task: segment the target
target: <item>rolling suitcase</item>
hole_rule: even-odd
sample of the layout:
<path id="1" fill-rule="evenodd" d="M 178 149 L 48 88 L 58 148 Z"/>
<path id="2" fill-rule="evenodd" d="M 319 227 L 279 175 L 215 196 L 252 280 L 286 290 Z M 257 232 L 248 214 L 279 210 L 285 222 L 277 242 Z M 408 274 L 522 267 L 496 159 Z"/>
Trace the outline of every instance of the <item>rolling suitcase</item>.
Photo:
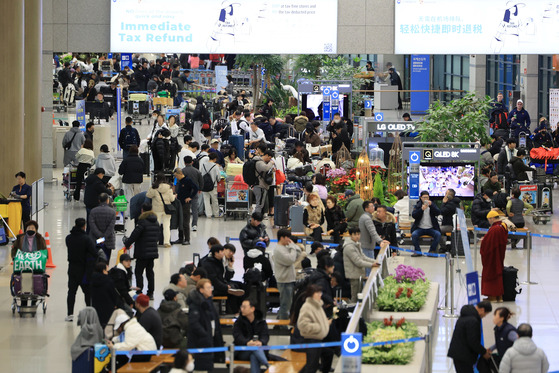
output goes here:
<path id="1" fill-rule="evenodd" d="M 94 373 L 94 358 L 95 356 L 93 347 L 90 347 L 80 355 L 77 359 L 72 361 L 72 373 Z"/>
<path id="2" fill-rule="evenodd" d="M 34 274 L 33 277 L 33 291 L 34 295 L 43 296 L 47 295 L 48 289 L 48 275 L 46 274 Z"/>
<path id="3" fill-rule="evenodd" d="M 290 207 L 289 211 L 290 221 L 291 232 L 295 232 L 299 233 L 304 232 L 303 216 L 304 210 L 304 206 L 295 205 Z"/>
<path id="4" fill-rule="evenodd" d="M 291 206 L 295 203 L 295 197 L 288 195 L 275 195 L 274 198 L 274 225 L 281 227 L 287 227 L 289 224 L 289 210 Z"/>
<path id="5" fill-rule="evenodd" d="M 503 268 L 503 286 L 504 288 L 503 301 L 515 301 L 516 295 L 521 293 L 522 289 L 516 290 L 519 285 L 518 278 L 518 269 L 512 266 L 508 266 Z"/>
<path id="6" fill-rule="evenodd" d="M 150 175 L 150 154 L 146 152 L 147 153 L 140 153 L 140 157 L 142 160 L 144 164 L 144 169 L 143 173 L 147 175 Z"/>
<path id="7" fill-rule="evenodd" d="M 244 140 L 244 136 L 238 135 L 231 135 L 228 140 L 228 141 L 230 145 L 235 147 L 237 151 L 237 154 L 241 160 L 245 161 Z"/>
<path id="8" fill-rule="evenodd" d="M 1 224 L 0 225 L 0 245 L 5 245 L 8 243 L 8 239 L 6 233 L 5 227 Z"/>

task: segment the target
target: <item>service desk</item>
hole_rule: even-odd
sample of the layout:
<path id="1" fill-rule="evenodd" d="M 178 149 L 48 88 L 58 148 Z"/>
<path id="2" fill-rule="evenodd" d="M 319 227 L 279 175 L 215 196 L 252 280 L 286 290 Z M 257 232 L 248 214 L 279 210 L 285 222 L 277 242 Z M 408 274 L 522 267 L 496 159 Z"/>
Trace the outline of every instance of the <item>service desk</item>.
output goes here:
<path id="1" fill-rule="evenodd" d="M 398 86 L 396 85 L 374 83 L 374 105 L 376 111 L 383 110 L 396 110 L 398 107 Z"/>
<path id="2" fill-rule="evenodd" d="M 0 201 L 0 214 L 6 221 L 11 230 L 17 235 L 21 227 L 22 212 L 22 208 L 20 200 L 12 200 L 10 199 L 6 201 Z M 13 237 L 11 233 L 8 230 L 7 234 L 11 237 Z"/>

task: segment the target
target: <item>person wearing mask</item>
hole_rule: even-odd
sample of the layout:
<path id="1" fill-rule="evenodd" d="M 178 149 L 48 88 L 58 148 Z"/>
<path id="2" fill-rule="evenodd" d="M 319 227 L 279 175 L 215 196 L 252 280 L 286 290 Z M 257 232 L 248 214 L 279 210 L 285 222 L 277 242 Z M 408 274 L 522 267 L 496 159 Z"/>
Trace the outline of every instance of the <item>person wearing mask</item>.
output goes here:
<path id="1" fill-rule="evenodd" d="M 179 228 L 179 239 L 175 242 L 185 245 L 190 245 L 190 227 L 191 205 L 192 200 L 198 193 L 198 189 L 193 181 L 184 175 L 182 169 L 176 168 L 174 171 L 174 175 L 177 180 L 177 183 L 175 187 L 176 197 L 180 202 L 182 207 L 183 226 Z"/>
<path id="2" fill-rule="evenodd" d="M 89 283 L 97 255 L 97 251 L 94 242 L 86 232 L 86 221 L 82 218 L 76 218 L 74 226 L 65 240 L 67 248 L 68 270 L 67 316 L 64 321 L 72 322 L 74 318 L 73 314 L 74 310 L 75 298 L 78 287 L 81 287 L 85 300 L 86 307 L 90 305 L 90 288 Z"/>
<path id="3" fill-rule="evenodd" d="M 71 353 L 72 361 L 79 360 L 80 356 L 99 343 L 103 343 L 104 335 L 98 316 L 94 308 L 88 306 L 81 310 L 78 315 L 77 325 L 80 326 L 80 332 L 71 347 Z"/>
<path id="4" fill-rule="evenodd" d="M 343 123 L 336 124 L 333 132 L 332 133 L 332 153 L 336 153 L 344 146 L 349 151 L 351 151 L 351 140 L 349 136 L 348 132 L 344 127 Z"/>
<path id="5" fill-rule="evenodd" d="M 121 297 L 124 304 L 124 310 L 131 316 L 134 305 L 134 301 L 130 295 L 130 291 L 137 289 L 131 287 L 132 274 L 133 274 L 131 267 L 131 259 L 130 254 L 120 254 L 119 263 L 109 270 L 109 274 L 114 284 L 115 288 Z"/>
<path id="6" fill-rule="evenodd" d="M 93 144 L 91 140 L 85 140 L 85 141 L 81 149 L 76 153 L 75 158 L 75 164 L 77 164 L 76 179 L 75 189 L 73 197 L 75 201 L 80 201 L 80 195 L 84 178 L 85 172 L 91 168 L 95 163 L 95 156 L 93 150 Z"/>
<path id="7" fill-rule="evenodd" d="M 349 228 L 350 239 L 346 239 L 343 246 L 343 265 L 346 278 L 349 280 L 351 288 L 351 303 L 357 303 L 357 294 L 361 292 L 361 279 L 366 276 L 366 269 L 372 268 L 376 263 L 374 259 L 367 256 L 363 253 L 361 246 L 361 236 L 360 229 L 356 227 L 352 228 Z"/>
<path id="8" fill-rule="evenodd" d="M 189 315 L 187 337 L 187 348 L 200 348 L 223 347 L 223 341 L 219 319 L 216 309 L 212 302 L 212 297 L 213 293 L 212 282 L 208 279 L 200 279 L 196 285 L 196 289 L 191 292 L 188 298 L 187 303 L 189 307 Z M 196 355 L 195 364 L 195 371 L 213 371 L 214 361 L 219 359 L 221 356 L 214 353 L 201 353 Z"/>
<path id="9" fill-rule="evenodd" d="M 150 300 L 148 296 L 144 294 L 140 294 L 136 297 L 135 304 L 136 314 L 136 318 L 138 322 L 153 338 L 158 349 L 161 345 L 162 339 L 162 324 L 161 319 L 158 312 L 154 308 L 149 305 Z"/>
<path id="10" fill-rule="evenodd" d="M 304 339 L 304 343 L 320 343 L 325 339 L 329 332 L 332 319 L 328 319 L 323 307 L 322 295 L 322 291 L 317 285 L 309 285 L 305 293 L 306 299 L 300 311 L 297 321 L 297 327 L 301 335 Z M 329 372 L 332 364 L 333 354 L 330 348 L 308 348 L 306 351 L 306 363 L 302 370 L 305 372 L 314 373 L 318 371 L 321 363 L 321 369 L 323 373 Z"/>
<path id="11" fill-rule="evenodd" d="M 389 241 L 383 240 L 379 235 L 376 230 L 373 218 L 373 214 L 375 211 L 375 205 L 370 201 L 365 201 L 362 205 L 364 212 L 359 219 L 360 241 L 363 253 L 368 257 L 374 259 L 376 256 L 376 247 L 384 243 L 389 243 Z"/>
<path id="12" fill-rule="evenodd" d="M 290 231 L 286 229 L 280 229 L 277 233 L 278 245 L 274 248 L 272 258 L 279 292 L 280 304 L 280 308 L 278 312 L 278 319 L 283 320 L 289 319 L 289 313 L 292 304 L 294 292 L 294 288 L 296 276 L 295 269 L 295 263 L 299 262 L 306 254 L 293 242 Z"/>
<path id="13" fill-rule="evenodd" d="M 482 319 L 493 310 L 490 302 L 483 301 L 475 305 L 465 305 L 461 308 L 460 315 L 456 323 L 448 351 L 447 356 L 453 359 L 454 366 L 457 373 L 474 373 L 474 365 L 478 359 L 479 354 L 486 359 L 490 358 L 490 354 L 481 342 Z"/>
<path id="14" fill-rule="evenodd" d="M 498 207 L 493 207 L 493 203 L 488 188 L 477 195 L 474 199 L 471 210 L 471 216 L 472 224 L 476 227 L 488 229 L 490 225 L 486 217 L 489 212 L 492 211 L 496 212 L 500 211 Z"/>
<path id="15" fill-rule="evenodd" d="M 514 342 L 518 339 L 518 334 L 516 328 L 508 322 L 514 314 L 506 307 L 500 307 L 496 309 L 495 308 L 493 318 L 494 328 L 495 344 L 488 348 L 489 353 L 497 352 L 497 354 L 492 354 L 498 365 L 499 365 L 507 350 L 512 347 Z"/>
<path id="16" fill-rule="evenodd" d="M 440 228 L 441 233 L 440 244 L 440 248 L 442 252 L 446 245 L 446 233 L 450 233 L 453 232 L 454 223 L 453 218 L 456 213 L 457 209 L 461 208 L 461 201 L 456 195 L 455 191 L 452 189 L 447 189 L 440 208 L 442 217 L 442 222 Z"/>
<path id="17" fill-rule="evenodd" d="M 122 301 L 116 289 L 112 280 L 108 275 L 108 264 L 104 261 L 100 261 L 95 264 L 94 270 L 91 276 L 91 287 L 90 291 L 91 299 L 91 305 L 97 312 L 102 327 L 105 328 L 114 310 L 122 305 Z"/>
<path id="18" fill-rule="evenodd" d="M 525 133 L 529 136 L 531 134 L 530 129 L 531 120 L 528 112 L 524 108 L 522 99 L 517 100 L 516 107 L 510 112 L 507 120 L 511 130 L 514 131 L 514 138 L 518 138 L 521 133 Z"/>
<path id="19" fill-rule="evenodd" d="M 514 155 L 510 161 L 516 181 L 529 181 L 530 179 L 527 173 L 528 171 L 533 172 L 537 169 L 527 166 L 524 162 L 524 158 L 526 157 L 526 151 L 523 149 L 519 149 L 515 157 Z"/>
<path id="20" fill-rule="evenodd" d="M 275 170 L 275 164 L 272 160 L 273 156 L 273 152 L 271 150 L 267 150 L 260 156 L 254 156 L 256 172 L 258 181 L 258 184 L 253 187 L 255 202 L 254 212 L 263 212 L 267 201 L 268 191 L 271 185 L 269 175 Z"/>
<path id="21" fill-rule="evenodd" d="M 337 205 L 337 198 L 329 195 L 326 200 L 326 207 L 325 216 L 327 223 L 327 233 L 332 236 L 333 242 L 339 244 L 341 240 L 341 236 L 347 229 L 347 224 L 345 215 L 341 207 Z"/>
<path id="22" fill-rule="evenodd" d="M 241 303 L 240 314 L 233 326 L 233 337 L 235 346 L 267 346 L 269 339 L 269 330 L 266 322 L 263 318 L 262 312 L 256 309 L 256 305 L 252 299 L 246 299 Z M 269 366 L 265 352 L 262 350 L 256 350 L 254 351 L 242 351 L 235 353 L 235 359 L 250 361 L 250 373 L 261 373 L 261 366 Z"/>
<path id="23" fill-rule="evenodd" d="M 32 187 L 26 183 L 26 174 L 22 171 L 19 172 L 14 175 L 18 183 L 12 189 L 11 196 L 21 200 L 22 216 L 22 222 L 24 226 L 30 219 L 31 209 L 30 200 L 32 196 Z"/>
<path id="24" fill-rule="evenodd" d="M 114 191 L 114 187 L 109 184 L 109 188 L 103 181 L 105 173 L 104 169 L 100 168 L 96 168 L 95 171 L 86 178 L 85 182 L 84 199 L 84 203 L 86 207 L 86 218 L 89 223 L 89 217 L 91 210 L 99 205 L 99 196 L 103 193 L 110 195 L 112 195 Z"/>
<path id="25" fill-rule="evenodd" d="M 201 198 L 201 187 L 203 184 L 203 178 L 201 172 L 193 166 L 193 162 L 194 158 L 187 156 L 184 158 L 185 166 L 182 170 L 183 174 L 191 180 L 194 185 L 198 190 L 197 194 L 193 197 L 191 201 L 192 231 L 197 231 L 197 224 L 199 211 L 199 207 Z M 193 145 L 197 146 L 197 143 L 191 143 L 191 147 Z"/>
<path id="26" fill-rule="evenodd" d="M 399 219 L 408 220 L 410 215 L 409 212 L 409 197 L 403 189 L 398 189 L 394 194 L 398 199 L 398 201 L 393 205 L 394 210 L 398 213 L 399 217 Z"/>
<path id="27" fill-rule="evenodd" d="M 100 152 L 98 157 L 95 162 L 96 167 L 104 168 L 105 172 L 104 181 L 107 182 L 116 174 L 116 163 L 114 158 L 111 154 L 107 145 L 103 144 L 100 148 Z"/>
<path id="28" fill-rule="evenodd" d="M 340 113 L 335 113 L 332 120 L 328 125 L 326 129 L 326 131 L 330 132 L 331 136 L 335 131 L 337 125 L 339 124 L 343 124 L 343 121 Z"/>
<path id="29" fill-rule="evenodd" d="M 171 205 L 175 198 L 171 186 L 166 182 L 165 175 L 160 172 L 156 174 L 155 181 L 147 192 L 146 197 L 152 199 L 153 211 L 157 217 L 158 222 L 160 222 L 163 227 L 163 240 L 165 248 L 171 247 L 170 240 L 170 227 L 171 215 L 166 213 L 164 205 Z"/>
<path id="30" fill-rule="evenodd" d="M 153 351 L 158 349 L 153 337 L 143 328 L 135 317 L 131 318 L 127 314 L 122 314 L 117 316 L 113 327 L 115 336 L 112 341 L 106 341 L 107 347 L 119 351 L 130 351 L 134 350 L 141 351 Z M 143 362 L 151 360 L 151 355 L 134 355 L 131 360 L 133 362 Z M 129 362 L 128 356 L 117 356 L 117 369 Z M 124 337 L 125 340 L 121 341 L 121 333 Z"/>
<path id="31" fill-rule="evenodd" d="M 118 140 L 119 145 L 123 152 L 123 159 L 126 159 L 130 152 L 130 148 L 134 145 L 139 148 L 140 142 L 140 136 L 136 128 L 132 127 L 133 121 L 132 117 L 125 117 L 125 126 L 120 132 Z"/>
<path id="32" fill-rule="evenodd" d="M 513 344 L 513 346 L 507 350 L 503 357 L 498 371 L 504 373 L 527 372 L 542 373 L 548 372 L 549 368 L 549 363 L 545 352 L 534 343 L 532 339 L 533 332 L 531 325 L 524 323 L 519 325 L 517 330 L 518 338 Z"/>
<path id="33" fill-rule="evenodd" d="M 506 168 L 507 164 L 511 162 L 513 157 L 517 155 L 517 150 L 516 148 L 517 144 L 517 140 L 514 138 L 509 138 L 506 142 L 506 146 L 500 151 L 497 162 L 497 171 L 499 175 L 504 175 Z"/>
<path id="34" fill-rule="evenodd" d="M 430 246 L 429 253 L 436 253 L 440 240 L 441 234 L 437 217 L 441 213 L 438 207 L 430 201 L 428 192 L 423 190 L 420 194 L 420 199 L 415 206 L 412 215 L 414 222 L 411 228 L 412 236 L 412 240 L 416 253 L 412 254 L 412 257 L 417 257 L 422 255 L 419 243 L 422 236 L 427 235 L 433 237 L 433 240 Z"/>
<path id="35" fill-rule="evenodd" d="M 319 243 L 322 239 L 322 226 L 325 220 L 325 214 L 324 207 L 317 193 L 311 193 L 307 198 L 308 205 L 304 207 L 303 218 L 303 223 L 305 227 L 305 234 L 312 237 L 313 241 L 318 241 Z"/>
<path id="36" fill-rule="evenodd" d="M 361 198 L 359 194 L 356 194 L 353 190 L 349 189 L 345 191 L 345 197 L 347 198 L 347 202 L 345 210 L 345 215 L 347 219 L 347 223 L 349 228 L 355 227 L 359 227 L 360 219 L 364 212 L 363 207 L 364 202 Z"/>
<path id="37" fill-rule="evenodd" d="M 205 158 L 200 161 L 200 171 L 204 180 L 202 187 L 202 192 L 206 218 L 219 218 L 220 214 L 217 189 L 217 185 L 221 178 L 220 168 L 217 162 L 219 156 L 215 153 L 209 153 L 208 157 Z M 210 180 L 207 183 L 204 179 Z"/>
<path id="38" fill-rule="evenodd" d="M 99 205 L 91 210 L 89 218 L 89 233 L 93 241 L 104 238 L 103 247 L 107 262 L 110 262 L 111 253 L 115 248 L 115 233 L 114 229 L 116 218 L 116 212 L 109 204 L 109 196 L 105 193 L 101 193 L 99 196 Z"/>
<path id="39" fill-rule="evenodd" d="M 131 201 L 134 196 L 141 192 L 141 185 L 143 181 L 144 163 L 139 154 L 138 146 L 132 144 L 128 151 L 127 157 L 123 159 L 118 169 L 118 174 L 122 175 L 122 182 L 124 186 L 124 191 L 127 201 Z"/>
<path id="40" fill-rule="evenodd" d="M 525 225 L 524 214 L 530 214 L 534 206 L 520 199 L 521 192 L 519 188 L 514 188 L 511 193 L 512 194 L 512 198 L 508 200 L 506 207 L 506 211 L 509 218 L 512 223 L 518 228 L 523 228 Z M 520 238 L 516 237 L 511 237 L 511 249 L 516 249 L 516 246 Z M 523 210 L 526 209 L 526 212 Z"/>
<path id="41" fill-rule="evenodd" d="M 486 295 L 488 300 L 494 302 L 503 302 L 502 297 L 504 293 L 503 278 L 504 259 L 506 251 L 506 247 L 508 239 L 508 231 L 507 227 L 500 219 L 499 214 L 495 211 L 490 211 L 487 215 L 487 219 L 489 223 L 490 227 L 488 231 L 481 241 L 480 250 L 480 254 L 482 263 L 481 294 Z"/>
<path id="42" fill-rule="evenodd" d="M 190 373 L 194 372 L 195 366 L 195 360 L 192 355 L 185 350 L 179 350 L 175 356 L 175 361 L 174 359 L 173 368 L 168 373 Z"/>
<path id="43" fill-rule="evenodd" d="M 250 250 L 256 247 L 257 242 L 263 242 L 266 247 L 270 244 L 270 239 L 266 231 L 266 226 L 262 223 L 263 219 L 263 215 L 258 212 L 254 212 L 251 216 L 249 223 L 242 229 L 239 236 L 239 240 L 243 249 L 245 254 Z"/>
<path id="44" fill-rule="evenodd" d="M 124 240 L 124 246 L 128 249 L 135 242 L 134 259 L 136 259 L 135 275 L 136 283 L 138 288 L 137 293 L 141 293 L 144 286 L 143 275 L 145 269 L 146 275 L 148 282 L 148 290 L 147 295 L 152 299 L 155 287 L 153 267 L 154 267 L 154 259 L 159 258 L 158 251 L 159 225 L 156 214 L 152 210 L 152 206 L 149 202 L 142 205 L 142 212 L 134 229 L 130 236 Z"/>

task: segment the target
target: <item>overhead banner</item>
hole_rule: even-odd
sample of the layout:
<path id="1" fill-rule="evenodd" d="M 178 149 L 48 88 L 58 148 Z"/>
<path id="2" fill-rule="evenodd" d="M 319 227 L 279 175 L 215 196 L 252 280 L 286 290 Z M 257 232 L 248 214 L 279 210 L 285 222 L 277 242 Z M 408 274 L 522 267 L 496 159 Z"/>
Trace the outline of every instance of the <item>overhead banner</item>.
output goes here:
<path id="1" fill-rule="evenodd" d="M 553 54 L 559 52 L 559 14 L 557 1 L 541 0 L 532 0 L 523 2 L 506 0 L 471 0 L 465 1 L 451 0 L 395 0 L 395 54 Z"/>
<path id="2" fill-rule="evenodd" d="M 111 0 L 111 51 L 116 52 L 145 53 L 201 53 L 272 54 L 333 54 L 337 52 L 337 0 L 270 0 L 266 2 L 259 0 L 168 0 L 163 3 L 159 0 Z"/>

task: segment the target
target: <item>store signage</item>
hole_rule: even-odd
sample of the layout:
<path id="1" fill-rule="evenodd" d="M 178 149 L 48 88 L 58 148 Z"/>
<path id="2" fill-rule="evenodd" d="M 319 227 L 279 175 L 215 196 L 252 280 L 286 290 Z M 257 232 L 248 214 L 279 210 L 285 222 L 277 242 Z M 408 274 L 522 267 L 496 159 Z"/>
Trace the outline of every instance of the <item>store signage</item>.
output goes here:
<path id="1" fill-rule="evenodd" d="M 426 160 L 432 160 L 433 158 L 433 150 L 431 149 L 424 149 L 423 152 L 423 159 Z"/>
<path id="2" fill-rule="evenodd" d="M 437 0 L 424 1 L 412 0 L 397 0 L 395 4 L 395 54 L 502 54 L 518 54 L 520 50 L 524 54 L 556 54 L 559 43 L 559 34 L 556 29 L 559 22 L 559 13 L 556 2 L 545 0 L 515 1 L 495 1 L 479 0 L 459 1 Z"/>
<path id="3" fill-rule="evenodd" d="M 342 333 L 342 349 L 341 353 L 342 357 L 342 371 L 346 373 L 360 373 L 361 371 L 362 347 L 361 349 L 362 341 L 362 333 Z"/>
<path id="4" fill-rule="evenodd" d="M 416 126 L 413 122 L 380 122 L 374 121 L 376 122 L 370 122 L 369 126 L 370 126 L 372 132 L 399 132 L 411 130 L 415 132 Z"/>
<path id="5" fill-rule="evenodd" d="M 212 0 L 166 0 L 163 7 L 160 1 L 150 0 L 111 0 L 111 17 L 110 36 L 112 52 L 152 53 L 170 52 L 177 53 L 253 53 L 255 44 L 259 46 L 258 54 L 337 54 L 337 27 L 324 27 L 324 25 L 338 25 L 338 0 L 294 0 L 287 2 L 283 0 L 238 0 L 234 1 Z M 305 42 L 301 42 L 303 35 Z"/>

